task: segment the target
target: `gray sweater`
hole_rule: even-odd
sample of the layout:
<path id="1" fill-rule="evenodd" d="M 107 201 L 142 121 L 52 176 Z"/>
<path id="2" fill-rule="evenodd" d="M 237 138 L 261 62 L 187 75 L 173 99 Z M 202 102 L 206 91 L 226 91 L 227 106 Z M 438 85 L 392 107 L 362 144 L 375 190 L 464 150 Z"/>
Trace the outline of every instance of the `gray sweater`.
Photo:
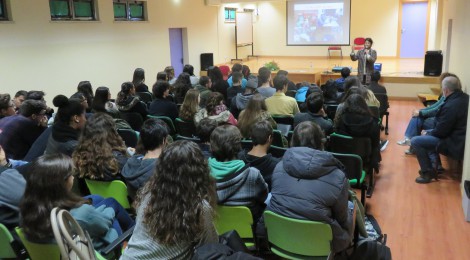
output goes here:
<path id="1" fill-rule="evenodd" d="M 26 182 L 22 175 L 15 169 L 8 169 L 0 173 L 0 223 L 4 224 L 10 227 L 18 226 L 19 222 L 19 205 L 24 193 L 26 185 Z"/>

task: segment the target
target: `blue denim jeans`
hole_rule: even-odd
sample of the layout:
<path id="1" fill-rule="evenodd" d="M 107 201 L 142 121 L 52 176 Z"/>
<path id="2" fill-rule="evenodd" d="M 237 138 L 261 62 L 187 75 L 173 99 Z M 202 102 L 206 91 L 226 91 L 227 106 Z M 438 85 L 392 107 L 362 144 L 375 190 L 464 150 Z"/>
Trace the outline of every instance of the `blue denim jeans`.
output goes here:
<path id="1" fill-rule="evenodd" d="M 441 164 L 439 155 L 436 151 L 437 146 L 440 139 L 436 137 L 429 135 L 424 135 L 422 136 L 416 136 L 411 139 L 411 146 L 415 153 L 417 157 L 419 165 L 420 165 L 421 171 L 426 172 L 433 171 L 437 166 Z"/>
<path id="2" fill-rule="evenodd" d="M 410 139 L 415 136 L 417 136 L 421 134 L 421 130 L 428 130 L 433 128 L 434 126 L 434 117 L 427 118 L 425 119 L 421 117 L 412 117 L 409 123 L 405 132 L 405 138 Z"/>

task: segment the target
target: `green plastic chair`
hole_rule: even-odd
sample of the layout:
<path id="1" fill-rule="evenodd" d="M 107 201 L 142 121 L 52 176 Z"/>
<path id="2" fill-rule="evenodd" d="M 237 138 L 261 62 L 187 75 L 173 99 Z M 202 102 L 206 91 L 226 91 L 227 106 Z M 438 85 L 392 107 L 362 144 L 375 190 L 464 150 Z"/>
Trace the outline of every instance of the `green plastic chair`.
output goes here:
<path id="1" fill-rule="evenodd" d="M 220 235 L 227 232 L 232 230 L 236 230 L 239 235 L 244 241 L 247 247 L 251 247 L 255 245 L 254 241 L 253 228 L 252 230 L 253 222 L 253 218 L 250 209 L 244 206 L 228 206 L 218 205 L 216 211 L 215 226 L 218 233 Z"/>
<path id="2" fill-rule="evenodd" d="M 17 257 L 11 245 L 14 239 L 9 231 L 4 225 L 0 223 L 0 259 L 11 258 L 15 258 Z"/>
<path id="3" fill-rule="evenodd" d="M 331 252 L 331 245 L 333 237 L 331 226 L 325 223 L 305 220 L 299 220 L 282 216 L 270 211 L 264 211 L 264 219 L 267 230 L 268 240 L 271 246 L 271 251 L 278 256 L 288 259 L 328 259 Z"/>
<path id="4" fill-rule="evenodd" d="M 164 116 L 159 116 L 147 115 L 148 118 L 156 118 L 161 120 L 166 123 L 169 128 L 170 132 L 169 134 L 172 136 L 175 136 L 177 132 L 174 124 L 172 119 L 170 117 Z"/>
<path id="5" fill-rule="evenodd" d="M 105 198 L 111 197 L 115 199 L 126 209 L 130 209 L 131 207 L 128 198 L 128 193 L 126 184 L 122 181 L 116 180 L 110 182 L 106 181 L 100 181 L 88 179 L 85 179 L 86 184 L 91 194 L 99 195 Z"/>
<path id="6" fill-rule="evenodd" d="M 350 186 L 361 189 L 361 203 L 365 206 L 365 195 L 367 187 L 364 181 L 366 176 L 366 171 L 364 171 L 362 165 L 363 165 L 361 157 L 358 155 L 354 154 L 332 153 L 332 155 L 342 163 L 344 167 L 344 172 L 346 176 L 349 180 Z"/>

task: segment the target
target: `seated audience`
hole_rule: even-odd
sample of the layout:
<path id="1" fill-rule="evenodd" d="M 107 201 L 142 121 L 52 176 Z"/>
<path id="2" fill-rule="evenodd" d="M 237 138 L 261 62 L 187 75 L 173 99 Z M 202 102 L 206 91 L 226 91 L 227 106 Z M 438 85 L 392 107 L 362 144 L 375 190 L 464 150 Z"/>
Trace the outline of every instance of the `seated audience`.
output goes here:
<path id="1" fill-rule="evenodd" d="M 209 169 L 202 153 L 195 143 L 188 141 L 176 141 L 163 150 L 160 161 L 157 165 L 155 173 L 141 190 L 136 201 L 137 213 L 136 225 L 127 247 L 123 253 L 121 259 L 190 259 L 196 246 L 208 243 L 217 243 L 218 239 L 213 223 L 214 209 L 216 201 L 215 187 L 213 179 L 208 175 Z"/>
<path id="2" fill-rule="evenodd" d="M 199 84 L 198 84 L 194 87 L 199 91 L 200 95 L 200 99 L 199 106 L 202 108 L 206 106 L 207 100 L 210 94 L 211 92 L 212 94 L 212 83 L 211 79 L 207 76 L 201 76 L 199 80 Z"/>
<path id="3" fill-rule="evenodd" d="M 170 90 L 170 86 L 168 82 L 164 81 L 158 81 L 152 86 L 152 91 L 155 98 L 150 105 L 148 112 L 150 115 L 157 116 L 165 116 L 170 118 L 174 121 L 178 116 L 178 109 L 175 103 L 171 101 L 167 100 L 167 98 L 170 94 L 169 95 Z"/>
<path id="4" fill-rule="evenodd" d="M 342 92 L 340 93 L 339 94 L 338 89 L 336 83 L 331 79 L 321 86 L 321 90 L 322 90 L 325 102 L 325 103 L 332 104 L 338 104 L 340 100 L 344 95 Z"/>
<path id="5" fill-rule="evenodd" d="M 120 113 L 115 103 L 110 101 L 111 97 L 111 94 L 108 87 L 102 86 L 96 89 L 94 98 L 91 107 L 93 113 L 103 112 L 108 114 L 114 118 L 120 118 Z"/>
<path id="6" fill-rule="evenodd" d="M 323 133 L 316 123 L 306 121 L 300 124 L 295 128 L 290 147 L 286 152 L 280 163 L 276 167 L 272 176 L 272 187 L 271 192 L 272 196 L 266 210 L 291 218 L 323 222 L 330 224 L 333 233 L 332 252 L 338 252 L 344 250 L 349 246 L 352 240 L 351 234 L 352 224 L 352 212 L 348 209 L 349 181 L 341 170 L 343 166 L 332 154 L 323 151 Z"/>
<path id="7" fill-rule="evenodd" d="M 23 159 L 32 145 L 45 129 L 47 124 L 46 109 L 47 107 L 44 101 L 36 100 L 25 100 L 22 104 L 18 115 L 9 116 L 0 120 L 0 146 L 2 146 L 5 151 L 8 158 L 19 160 Z"/>
<path id="8" fill-rule="evenodd" d="M 25 99 L 27 95 L 27 91 L 23 90 L 18 90 L 15 95 L 13 100 L 15 105 L 15 110 L 18 111 L 21 105 Z"/>
<path id="9" fill-rule="evenodd" d="M 145 73 L 144 69 L 140 68 L 137 68 L 134 70 L 132 82 L 135 87 L 135 92 L 149 92 L 148 86 L 145 83 Z"/>
<path id="10" fill-rule="evenodd" d="M 415 152 L 420 166 L 420 175 L 416 180 L 417 183 L 430 183 L 434 177 L 437 179 L 437 166 L 432 164 L 434 158 L 439 157 L 438 152 L 457 160 L 463 160 L 464 154 L 467 124 L 469 96 L 460 89 L 461 84 L 458 78 L 453 76 L 448 76 L 442 80 L 442 94 L 446 99 L 438 111 L 435 118 L 435 128 L 425 131 L 424 135 L 412 137 L 411 142 L 411 146 Z"/>
<path id="11" fill-rule="evenodd" d="M 249 165 L 259 170 L 264 179 L 268 186 L 268 190 L 271 191 L 271 182 L 273 171 L 277 164 L 280 160 L 280 158 L 276 158 L 269 154 L 268 151 L 272 143 L 273 135 L 273 129 L 271 123 L 267 121 L 258 121 L 252 126 L 250 139 L 251 138 L 253 144 L 253 148 L 249 151 L 243 150 L 239 153 L 239 158 Z"/>
<path id="12" fill-rule="evenodd" d="M 124 82 L 121 86 L 121 91 L 118 93 L 116 101 L 118 108 L 121 113 L 137 113 L 141 115 L 144 120 L 148 113 L 146 103 L 141 102 L 138 96 L 135 95 L 135 88 L 132 82 Z"/>
<path id="13" fill-rule="evenodd" d="M 156 77 L 156 81 L 159 81 L 160 80 L 168 82 L 168 76 L 166 72 L 162 71 L 160 72 L 158 72 Z"/>
<path id="14" fill-rule="evenodd" d="M 122 170 L 122 174 L 127 184 L 129 196 L 134 200 L 137 190 L 144 186 L 149 179 L 155 172 L 155 168 L 162 151 L 167 144 L 167 138 L 169 134 L 169 131 L 165 123 L 161 119 L 150 118 L 145 121 L 140 132 L 140 143 L 144 150 L 144 154 L 136 154 L 128 159 Z"/>
<path id="15" fill-rule="evenodd" d="M 203 118 L 205 119 L 202 119 L 197 127 L 196 132 L 197 136 L 200 140 L 199 146 L 202 151 L 205 158 L 207 159 L 212 156 L 212 155 L 210 147 L 210 137 L 214 129 L 218 127 L 218 123 L 216 120 L 208 118 Z"/>
<path id="16" fill-rule="evenodd" d="M 196 114 L 200 109 L 199 105 L 200 97 L 199 91 L 196 89 L 192 89 L 187 92 L 183 103 L 180 109 L 179 114 L 179 118 L 185 121 L 190 122 L 194 122 L 194 118 Z"/>
<path id="17" fill-rule="evenodd" d="M 83 229 L 88 232 L 92 239 L 94 248 L 98 250 L 102 249 L 113 241 L 124 231 L 133 226 L 134 222 L 125 210 L 117 201 L 112 198 L 104 199 L 96 195 L 91 195 L 87 200 L 76 195 L 71 191 L 74 181 L 72 160 L 67 156 L 60 154 L 54 155 L 44 155 L 32 162 L 31 173 L 27 181 L 25 192 L 20 205 L 20 212 L 21 216 L 20 225 L 27 239 L 32 242 L 41 243 L 53 243 L 54 237 L 51 226 L 50 217 L 50 213 L 55 206 L 69 211 Z"/>
<path id="18" fill-rule="evenodd" d="M 192 65 L 188 64 L 185 64 L 183 68 L 183 73 L 185 73 L 189 74 L 190 78 L 190 82 L 192 87 L 196 86 L 198 84 L 199 80 L 199 79 L 194 73 L 194 67 Z M 184 95 L 183 96 L 184 98 Z"/>
<path id="19" fill-rule="evenodd" d="M 297 90 L 295 97 L 296 101 L 299 102 L 305 102 L 307 96 L 306 94 L 309 89 L 311 86 L 309 82 L 305 81 L 300 84 L 300 88 L 298 89 Z"/>
<path id="20" fill-rule="evenodd" d="M 271 72 L 268 68 L 264 67 L 260 67 L 258 71 L 258 85 L 257 92 L 259 93 L 266 98 L 268 98 L 272 96 L 276 93 L 276 89 L 272 87 L 271 86 Z"/>
<path id="21" fill-rule="evenodd" d="M 211 170 L 211 175 L 216 179 L 218 202 L 220 204 L 231 206 L 247 206 L 251 210 L 255 224 L 260 218 L 265 207 L 264 201 L 266 200 L 268 193 L 268 186 L 264 180 L 258 169 L 246 164 L 241 160 L 237 160 L 237 156 L 241 149 L 241 135 L 239 130 L 234 126 L 224 125 L 216 128 L 211 135 L 210 142 L 211 146 L 212 156 L 209 160 L 209 166 Z"/>
<path id="22" fill-rule="evenodd" d="M 174 96 L 174 98 L 177 104 L 181 104 L 183 101 L 187 91 L 192 88 L 192 87 L 189 74 L 182 72 L 178 77 L 176 81 L 173 85 L 172 92 Z"/>
<path id="23" fill-rule="evenodd" d="M 93 89 L 91 83 L 88 81 L 80 81 L 77 87 L 77 92 L 82 93 L 85 97 L 89 106 L 90 106 L 86 108 L 86 112 L 89 113 L 91 112 L 91 104 L 93 103 L 94 96 L 93 93 Z"/>
<path id="24" fill-rule="evenodd" d="M 127 160 L 126 147 L 124 142 L 115 129 L 115 124 L 111 116 L 104 113 L 95 113 L 87 122 L 83 129 L 77 146 L 72 156 L 78 175 L 78 177 L 105 181 L 111 181 L 117 179 L 121 179 L 121 171 Z"/>
<path id="25" fill-rule="evenodd" d="M 245 88 L 247 83 L 247 79 L 243 76 L 243 65 L 242 65 L 239 63 L 234 63 L 231 69 L 231 74 L 229 78 L 227 80 L 228 85 L 229 83 L 229 87 L 230 89 L 233 85 L 233 75 L 235 72 L 240 73 L 242 73 L 241 81 L 240 84 L 241 88 Z"/>
<path id="26" fill-rule="evenodd" d="M 295 83 L 289 80 L 288 82 L 288 86 L 287 90 L 293 90 L 297 91 L 297 88 Z M 284 70 L 278 70 L 278 71 L 276 75 L 277 76 L 282 75 L 286 77 L 287 79 L 288 77 L 288 71 Z"/>
<path id="27" fill-rule="evenodd" d="M 294 120 L 294 128 L 302 122 L 307 121 L 312 121 L 318 124 L 323 131 L 325 135 L 330 135 L 333 131 L 333 124 L 332 120 L 328 118 L 324 110 L 323 106 L 324 102 L 322 93 L 313 93 L 308 96 L 306 102 L 308 112 L 304 113 L 299 113 L 295 115 Z"/>
<path id="28" fill-rule="evenodd" d="M 234 116 L 234 117 L 238 119 L 240 112 L 245 109 L 247 105 L 249 100 L 251 100 L 254 95 L 256 92 L 256 88 L 255 82 L 251 81 L 250 80 L 247 84 L 243 93 L 239 93 L 234 97 L 232 99 L 230 103 L 230 111 Z"/>
<path id="29" fill-rule="evenodd" d="M 224 80 L 222 73 L 219 68 L 220 67 L 214 66 L 212 66 L 208 68 L 208 77 L 211 79 L 212 83 L 212 91 L 221 93 L 224 97 L 225 100 L 227 97 L 227 90 L 229 87 L 229 85 L 226 80 Z"/>
<path id="30" fill-rule="evenodd" d="M 242 73 L 244 77 L 247 81 L 248 84 L 248 81 L 254 81 L 252 82 L 256 83 L 255 85 L 257 88 L 257 80 L 258 80 L 257 76 L 252 74 L 250 69 L 249 66 L 245 65 L 243 65 L 242 68 Z"/>
<path id="31" fill-rule="evenodd" d="M 172 66 L 168 66 L 166 67 L 165 67 L 164 71 L 167 75 L 167 78 L 170 85 L 173 85 L 175 82 L 176 81 L 174 69 Z"/>
<path id="32" fill-rule="evenodd" d="M 341 78 L 336 79 L 335 81 L 335 85 L 338 92 L 345 92 L 344 83 L 346 78 L 350 76 L 351 70 L 347 67 L 343 67 L 341 71 Z"/>
<path id="33" fill-rule="evenodd" d="M 11 116 L 16 114 L 16 109 L 15 104 L 11 99 L 9 94 L 0 94 L 0 120 L 6 117 Z"/>
<path id="34" fill-rule="evenodd" d="M 219 124 L 228 124 L 237 125 L 237 121 L 227 108 L 224 103 L 224 96 L 218 92 L 214 92 L 210 94 L 206 107 L 201 109 L 196 113 L 194 121 L 196 125 L 204 118 L 208 117 L 216 120 Z"/>
<path id="35" fill-rule="evenodd" d="M 259 94 L 255 94 L 248 102 L 245 109 L 240 113 L 237 127 L 240 129 L 243 138 L 250 138 L 253 125 L 257 122 L 262 121 L 268 121 L 271 125 L 273 129 L 277 129 L 277 124 L 267 110 L 267 108 L 264 97 Z"/>
<path id="36" fill-rule="evenodd" d="M 227 91 L 227 106 L 230 107 L 232 99 L 240 93 L 243 93 L 244 91 L 241 85 L 241 80 L 243 77 L 244 76 L 240 73 L 242 72 L 234 72 L 231 77 L 232 79 L 232 87 L 230 87 Z"/>
<path id="37" fill-rule="evenodd" d="M 45 101 L 44 97 L 46 94 L 42 91 L 38 91 L 34 90 L 27 92 L 27 94 L 25 100 L 35 100 L 42 101 L 46 106 L 46 114 L 47 118 L 53 117 L 52 116 L 54 112 L 54 109 L 51 108 L 47 106 L 47 102 Z"/>
<path id="38" fill-rule="evenodd" d="M 276 92 L 274 95 L 266 99 L 266 103 L 268 111 L 272 115 L 291 115 L 293 116 L 299 112 L 299 108 L 297 102 L 294 98 L 285 95 L 287 89 L 288 83 L 288 79 L 284 76 L 280 76 L 276 76 L 273 81 Z"/>
<path id="39" fill-rule="evenodd" d="M 47 143 L 47 145 L 44 154 L 51 154 L 62 153 L 68 156 L 71 156 L 77 145 L 81 130 L 85 125 L 86 121 L 85 112 L 85 108 L 79 100 L 71 98 L 70 100 L 66 97 L 62 95 L 58 95 L 53 100 L 54 106 L 58 107 L 58 111 L 55 117 L 54 123 L 52 127 L 52 131 Z"/>

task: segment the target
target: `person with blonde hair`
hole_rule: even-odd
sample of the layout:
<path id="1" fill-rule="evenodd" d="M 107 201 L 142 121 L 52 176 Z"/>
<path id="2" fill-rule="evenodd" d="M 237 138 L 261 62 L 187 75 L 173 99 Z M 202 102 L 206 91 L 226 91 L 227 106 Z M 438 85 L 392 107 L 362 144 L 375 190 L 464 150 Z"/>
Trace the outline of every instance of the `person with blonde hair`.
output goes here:
<path id="1" fill-rule="evenodd" d="M 199 110 L 200 94 L 198 90 L 196 89 L 190 89 L 186 94 L 182 105 L 179 112 L 179 116 L 182 120 L 190 122 L 194 121 L 194 117 Z"/>

